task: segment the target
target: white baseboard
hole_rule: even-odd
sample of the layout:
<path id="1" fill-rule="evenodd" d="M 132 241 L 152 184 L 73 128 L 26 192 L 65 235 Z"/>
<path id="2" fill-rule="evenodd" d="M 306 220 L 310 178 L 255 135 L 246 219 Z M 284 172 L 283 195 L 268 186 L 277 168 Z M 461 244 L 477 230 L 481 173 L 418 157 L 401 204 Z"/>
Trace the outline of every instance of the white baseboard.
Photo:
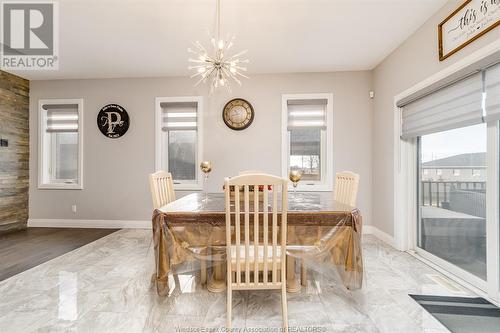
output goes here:
<path id="1" fill-rule="evenodd" d="M 380 240 L 384 242 L 392 247 L 396 248 L 395 243 L 394 237 L 375 227 L 371 225 L 367 225 L 363 226 L 363 234 L 368 234 L 372 235 L 376 237 Z"/>
<path id="2" fill-rule="evenodd" d="M 141 229 L 151 229 L 151 221 L 145 220 L 88 220 L 66 219 L 28 219 L 28 227 L 52 227 L 75 228 L 109 228 L 113 229 L 115 228 L 120 229 L 124 228 Z"/>

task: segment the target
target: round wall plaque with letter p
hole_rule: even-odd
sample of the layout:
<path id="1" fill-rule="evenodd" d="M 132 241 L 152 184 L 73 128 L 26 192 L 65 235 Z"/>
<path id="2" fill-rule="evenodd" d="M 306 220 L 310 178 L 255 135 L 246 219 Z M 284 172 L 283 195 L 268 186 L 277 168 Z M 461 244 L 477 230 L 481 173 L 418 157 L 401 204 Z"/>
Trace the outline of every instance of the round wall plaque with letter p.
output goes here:
<path id="1" fill-rule="evenodd" d="M 124 108 L 119 105 L 115 104 L 108 104 L 102 108 L 98 114 L 97 119 L 97 123 L 98 127 L 102 134 L 110 138 L 118 138 L 124 135 L 127 131 L 129 127 L 129 118 L 128 114 Z"/>

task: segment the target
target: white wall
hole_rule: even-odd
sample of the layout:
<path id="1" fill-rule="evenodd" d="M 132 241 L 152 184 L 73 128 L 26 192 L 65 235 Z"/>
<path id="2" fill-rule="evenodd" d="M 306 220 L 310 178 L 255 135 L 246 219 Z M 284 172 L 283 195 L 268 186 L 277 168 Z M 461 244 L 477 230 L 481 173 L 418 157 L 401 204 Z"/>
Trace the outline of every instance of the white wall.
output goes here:
<path id="1" fill-rule="evenodd" d="M 441 63 L 438 58 L 437 25 L 459 6 L 464 0 L 454 0 L 449 2 L 444 6 L 421 27 L 374 69 L 374 87 L 376 95 L 374 102 L 373 153 L 373 225 L 388 234 L 393 236 L 394 222 L 394 198 L 393 194 L 394 184 L 394 139 L 393 112 L 394 96 L 439 71 L 468 55 L 491 42 L 500 39 L 500 28 L 496 28 Z M 399 223 L 406 223 L 409 221 L 395 221 Z"/>
<path id="2" fill-rule="evenodd" d="M 154 171 L 154 98 L 160 96 L 182 96 L 205 95 L 204 124 L 204 159 L 211 160 L 214 166 L 208 185 L 210 191 L 221 191 L 224 176 L 236 175 L 239 170 L 257 169 L 276 174 L 281 173 L 281 93 L 303 93 L 332 92 L 334 96 L 334 171 L 351 170 L 361 174 L 359 206 L 365 218 L 364 222 L 370 224 L 372 211 L 372 101 L 369 97 L 369 92 L 372 88 L 372 73 L 368 71 L 358 72 L 257 75 L 245 81 L 241 88 L 235 87 L 233 93 L 221 92 L 209 96 L 205 87 L 193 88 L 193 81 L 186 78 L 166 78 L 32 81 L 30 95 L 30 219 L 64 219 L 103 220 L 112 219 L 135 220 L 149 220 L 151 215 L 151 202 L 147 178 L 148 174 Z M 84 98 L 84 190 L 37 190 L 37 100 L 48 98 Z M 128 111 L 131 121 L 129 131 L 120 139 L 108 139 L 99 132 L 96 123 L 97 114 L 100 108 L 109 103 L 118 103 Z M 251 127 L 244 131 L 232 131 L 225 126 L 221 118 L 222 108 L 227 101 L 235 97 L 245 98 L 253 104 L 255 111 L 255 118 Z M 72 204 L 77 204 L 77 213 L 71 213 Z"/>

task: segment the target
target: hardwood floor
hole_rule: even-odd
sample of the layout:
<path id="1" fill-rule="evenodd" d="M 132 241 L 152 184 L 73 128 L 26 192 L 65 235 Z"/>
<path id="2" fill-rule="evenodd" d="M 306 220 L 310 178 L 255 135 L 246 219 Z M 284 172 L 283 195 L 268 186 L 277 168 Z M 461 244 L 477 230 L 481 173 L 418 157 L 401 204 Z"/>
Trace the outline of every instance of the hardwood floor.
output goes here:
<path id="1" fill-rule="evenodd" d="M 28 229 L 9 233 L 0 236 L 0 281 L 4 280 L 14 275 L 64 254 L 116 231 L 120 229 L 91 229 L 69 228 L 28 228 Z"/>

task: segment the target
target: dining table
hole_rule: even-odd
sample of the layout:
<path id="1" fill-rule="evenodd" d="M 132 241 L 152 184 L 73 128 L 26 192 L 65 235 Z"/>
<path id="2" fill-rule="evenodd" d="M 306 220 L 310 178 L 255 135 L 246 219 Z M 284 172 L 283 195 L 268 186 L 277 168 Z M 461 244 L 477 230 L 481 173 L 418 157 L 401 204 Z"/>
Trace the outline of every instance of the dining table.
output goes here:
<path id="1" fill-rule="evenodd" d="M 333 200 L 333 192 L 291 192 L 288 196 L 287 229 L 287 258 L 286 271 L 288 292 L 297 292 L 305 282 L 305 266 L 323 272 L 337 273 L 346 288 L 353 290 L 361 288 L 363 281 L 363 261 L 361 241 L 362 217 L 359 209 Z M 207 282 L 207 287 L 210 291 L 219 292 L 225 290 L 225 245 L 226 239 L 225 200 L 224 193 L 205 193 L 197 192 L 184 196 L 153 211 L 152 225 L 155 260 L 155 271 L 152 278 L 159 295 L 169 295 L 169 273 L 175 274 L 177 267 L 182 267 L 183 263 L 199 260 L 213 269 L 209 279 L 202 272 L 201 283 Z M 296 266 L 297 259 L 302 263 L 301 284 L 297 281 Z"/>

